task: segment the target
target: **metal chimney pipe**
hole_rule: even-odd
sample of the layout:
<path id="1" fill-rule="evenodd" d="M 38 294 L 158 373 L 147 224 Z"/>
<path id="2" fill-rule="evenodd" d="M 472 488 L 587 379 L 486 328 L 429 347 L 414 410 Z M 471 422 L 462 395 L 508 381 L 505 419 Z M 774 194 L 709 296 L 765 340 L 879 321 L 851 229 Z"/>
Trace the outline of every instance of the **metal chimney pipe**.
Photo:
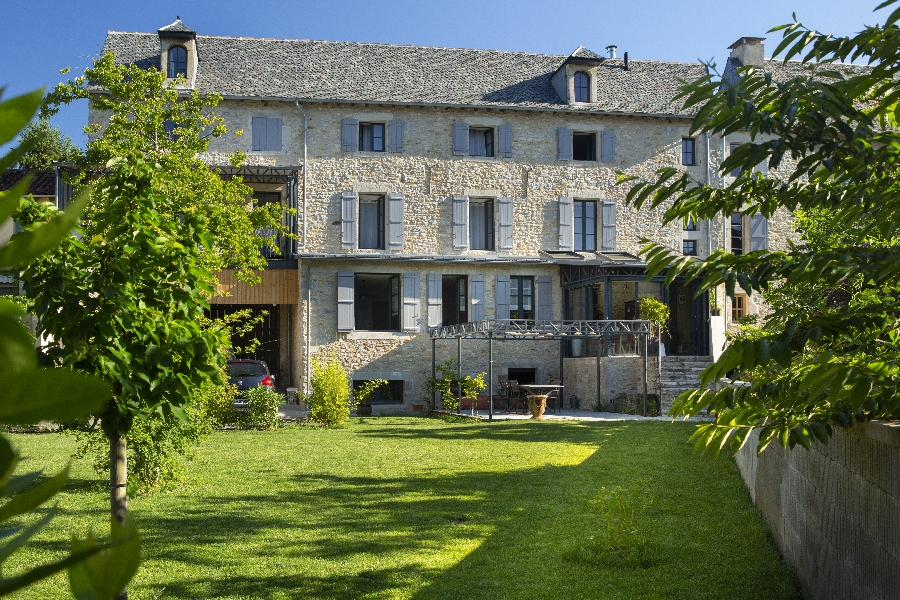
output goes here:
<path id="1" fill-rule="evenodd" d="M 616 58 L 616 52 L 617 46 L 615 45 L 610 45 L 605 48 L 608 52 L 609 58 Z"/>
<path id="2" fill-rule="evenodd" d="M 629 70 L 629 59 L 628 52 L 623 53 L 624 63 L 624 68 L 625 70 Z"/>

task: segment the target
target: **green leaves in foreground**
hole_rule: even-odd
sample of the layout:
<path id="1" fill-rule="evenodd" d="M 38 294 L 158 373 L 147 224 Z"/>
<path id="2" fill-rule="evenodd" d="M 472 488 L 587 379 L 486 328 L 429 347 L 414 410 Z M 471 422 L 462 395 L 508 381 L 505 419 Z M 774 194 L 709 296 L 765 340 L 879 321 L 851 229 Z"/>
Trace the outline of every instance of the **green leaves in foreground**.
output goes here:
<path id="1" fill-rule="evenodd" d="M 25 313 L 16 303 L 0 298 L 0 409 L 0 424 L 25 425 L 46 421 L 70 421 L 100 411 L 111 395 L 111 387 L 101 380 L 65 367 L 42 369 L 37 364 L 34 338 L 25 326 Z M 33 567 L 24 573 L 0 579 L 0 596 L 7 595 L 65 569 L 69 569 L 73 592 L 79 599 L 111 599 L 124 588 L 139 564 L 140 541 L 133 524 L 127 522 L 124 527 L 114 528 L 111 541 L 103 546 L 90 537 L 85 541 L 73 541 L 71 554 L 57 561 Z M 0 436 L 0 554 L 0 566 L 51 521 L 56 513 L 55 507 L 28 523 L 28 517 L 62 490 L 68 479 L 68 468 L 46 479 L 38 472 L 15 475 L 20 458 L 5 437 Z M 0 248 L 0 268 L 21 267 L 58 246 L 77 223 L 89 197 L 85 193 L 67 209 L 15 236 Z M 34 117 L 43 93 L 37 91 L 0 103 L 0 144 L 11 139 Z M 19 206 L 28 180 L 10 190 L 0 193 L 0 222 L 7 221 Z M 0 171 L 8 168 L 23 152 L 22 145 L 0 159 Z"/>

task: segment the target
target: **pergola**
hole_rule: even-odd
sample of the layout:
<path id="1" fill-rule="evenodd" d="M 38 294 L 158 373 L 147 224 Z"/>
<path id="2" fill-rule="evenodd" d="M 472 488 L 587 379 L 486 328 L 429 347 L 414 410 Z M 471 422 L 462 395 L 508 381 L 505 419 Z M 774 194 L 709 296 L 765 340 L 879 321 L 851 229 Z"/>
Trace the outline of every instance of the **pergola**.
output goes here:
<path id="1" fill-rule="evenodd" d="M 564 341 L 573 339 L 600 338 L 608 339 L 625 335 L 639 336 L 643 359 L 643 395 L 645 416 L 647 411 L 647 367 L 648 341 L 651 334 L 651 322 L 644 320 L 541 320 L 521 319 L 517 320 L 486 320 L 429 328 L 432 345 L 432 377 L 436 377 L 436 345 L 438 340 L 456 339 L 457 345 L 457 377 L 461 380 L 462 339 L 488 339 L 488 419 L 493 420 L 493 340 L 503 340 L 560 341 L 560 382 L 563 382 L 564 364 Z M 601 352 L 597 352 L 597 374 L 598 398 L 601 384 Z"/>

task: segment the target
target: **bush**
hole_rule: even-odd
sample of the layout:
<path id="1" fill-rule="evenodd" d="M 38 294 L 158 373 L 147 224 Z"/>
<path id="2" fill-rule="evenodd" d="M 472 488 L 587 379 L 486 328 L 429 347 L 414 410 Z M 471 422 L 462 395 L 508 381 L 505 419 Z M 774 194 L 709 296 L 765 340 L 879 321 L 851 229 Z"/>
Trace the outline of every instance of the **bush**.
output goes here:
<path id="1" fill-rule="evenodd" d="M 347 374 L 337 357 L 333 356 L 330 360 L 323 358 L 313 359 L 312 366 L 313 376 L 311 382 L 312 390 L 308 400 L 310 411 L 310 419 L 326 426 L 334 426 L 339 425 L 349 420 L 350 414 L 351 390 Z"/>
<path id="2" fill-rule="evenodd" d="M 245 416 L 245 427 L 263 430 L 275 429 L 279 423 L 278 408 L 284 401 L 284 396 L 271 388 L 263 386 L 258 386 L 247 391 L 246 395 L 248 404 Z"/>
<path id="3" fill-rule="evenodd" d="M 198 400 L 200 405 L 205 408 L 208 421 L 213 428 L 220 428 L 238 423 L 239 416 L 234 404 L 237 393 L 237 387 L 232 384 L 215 385 L 211 383 L 205 383 L 201 388 L 198 394 Z"/>

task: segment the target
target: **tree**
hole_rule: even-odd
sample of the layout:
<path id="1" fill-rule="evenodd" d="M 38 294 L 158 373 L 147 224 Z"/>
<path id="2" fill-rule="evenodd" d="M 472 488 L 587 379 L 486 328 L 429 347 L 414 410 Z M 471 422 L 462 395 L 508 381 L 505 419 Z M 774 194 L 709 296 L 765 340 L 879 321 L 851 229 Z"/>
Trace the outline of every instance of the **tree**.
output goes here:
<path id="1" fill-rule="evenodd" d="M 28 144 L 29 148 L 18 161 L 19 167 L 30 169 L 51 169 L 53 161 L 64 162 L 77 162 L 81 157 L 81 150 L 73 143 L 71 139 L 50 123 L 49 119 L 44 118 L 30 122 L 21 133 L 18 140 L 20 144 Z"/>
<path id="2" fill-rule="evenodd" d="M 14 302 L 0 298 L 0 384 L 4 388 L 0 400 L 0 423 L 7 425 L 27 425 L 43 420 L 66 421 L 83 416 L 102 407 L 111 393 L 109 386 L 97 378 L 66 368 L 39 368 L 34 354 L 34 340 L 23 324 L 24 313 Z M 137 570 L 140 553 L 140 539 L 132 521 L 121 524 L 113 524 L 110 544 L 100 545 L 91 537 L 85 540 L 73 539 L 70 553 L 59 561 L 35 566 L 17 576 L 0 578 L 0 596 L 7 595 L 64 569 L 68 569 L 71 591 L 79 598 L 111 598 L 122 590 Z M 5 436 L 0 435 L 0 496 L 10 498 L 0 508 L 0 521 L 4 525 L 0 535 L 0 565 L 46 526 L 58 511 L 54 508 L 45 516 L 26 526 L 9 526 L 9 520 L 21 518 L 51 499 L 62 489 L 68 479 L 68 467 L 53 477 L 40 479 L 41 473 L 14 474 L 20 457 Z M 66 212 L 57 214 L 16 235 L 0 249 L 0 268 L 7 269 L 25 265 L 54 248 L 77 222 L 88 198 L 82 197 L 75 200 Z M 9 142 L 35 114 L 42 97 L 41 90 L 0 102 L 0 145 Z M 10 190 L 0 193 L 0 222 L 8 219 L 19 206 L 28 184 L 27 178 Z M 0 173 L 34 148 L 37 140 L 27 138 L 0 159 Z"/>
<path id="3" fill-rule="evenodd" d="M 238 177 L 224 179 L 201 159 L 209 146 L 209 140 L 225 134 L 224 120 L 213 112 L 221 98 L 214 94 L 200 94 L 198 90 L 182 91 L 175 86 L 183 80 L 167 81 L 165 74 L 153 68 L 144 70 L 135 65 L 116 65 L 114 55 L 107 53 L 96 60 L 83 76 L 61 83 L 48 95 L 41 112 L 43 119 L 59 111 L 60 105 L 87 98 L 93 108 L 109 118 L 105 124 L 94 123 L 84 127 L 89 139 L 81 166 L 88 171 L 101 169 L 112 158 L 137 154 L 150 164 L 158 163 L 168 176 L 158 181 L 159 203 L 157 209 L 166 219 L 189 214 L 212 236 L 212 244 L 201 251 L 202 267 L 211 272 L 230 266 L 238 268 L 238 278 L 254 283 L 260 278 L 252 271 L 266 268 L 266 261 L 259 250 L 262 246 L 274 246 L 274 235 L 290 233 L 282 222 L 283 214 L 280 206 L 273 204 L 259 206 L 250 204 L 251 189 Z M 239 152 L 228 157 L 232 166 L 239 166 L 246 156 Z"/>
<path id="4" fill-rule="evenodd" d="M 772 29 L 784 35 L 774 54 L 788 60 L 798 56 L 809 69 L 786 81 L 777 81 L 761 67 L 743 67 L 733 83 L 717 81 L 713 74 L 684 86 L 680 96 L 688 107 L 699 107 L 691 131 L 719 136 L 748 131 L 753 142 L 741 146 L 719 166 L 720 174 L 743 168 L 730 186 L 715 189 L 675 169 L 660 169 L 654 182 L 622 176 L 620 182 L 633 184 L 627 198 L 635 207 L 667 205 L 665 221 L 715 218 L 737 212 L 770 216 L 784 209 L 819 218 L 806 223 L 812 229 L 823 230 L 822 214 L 830 231 L 841 232 L 818 244 L 794 245 L 787 252 L 758 251 L 738 256 L 719 250 L 703 261 L 677 256 L 659 244 L 645 246 L 649 275 L 665 272 L 669 283 L 677 276 L 700 283 L 700 294 L 723 283 L 731 296 L 738 285 L 748 292 L 770 293 L 776 288 L 807 293 L 805 301 L 775 307 L 761 332 L 736 339 L 700 378 L 701 389 L 735 370 L 754 373 L 749 387 L 716 391 L 700 389 L 680 395 L 669 414 L 695 415 L 705 410 L 718 414 L 715 422 L 699 426 L 694 435 L 698 445 L 717 451 L 728 445 L 736 451 L 754 428 L 760 429 L 759 452 L 775 439 L 784 446 L 810 446 L 812 439 L 827 440 L 834 426 L 849 427 L 855 422 L 900 416 L 900 245 L 897 238 L 900 227 L 900 87 L 897 76 L 900 69 L 900 10 L 893 10 L 883 26 L 870 26 L 853 37 L 837 38 L 806 29 L 799 21 Z M 817 302 L 816 289 L 839 289 L 849 284 L 853 289 L 845 302 Z M 770 176 L 753 171 L 762 160 L 768 163 Z M 865 67 L 842 64 L 848 59 L 867 63 Z M 817 310 L 805 310 L 816 299 Z M 897 3 L 891 0 L 878 9 Z"/>

